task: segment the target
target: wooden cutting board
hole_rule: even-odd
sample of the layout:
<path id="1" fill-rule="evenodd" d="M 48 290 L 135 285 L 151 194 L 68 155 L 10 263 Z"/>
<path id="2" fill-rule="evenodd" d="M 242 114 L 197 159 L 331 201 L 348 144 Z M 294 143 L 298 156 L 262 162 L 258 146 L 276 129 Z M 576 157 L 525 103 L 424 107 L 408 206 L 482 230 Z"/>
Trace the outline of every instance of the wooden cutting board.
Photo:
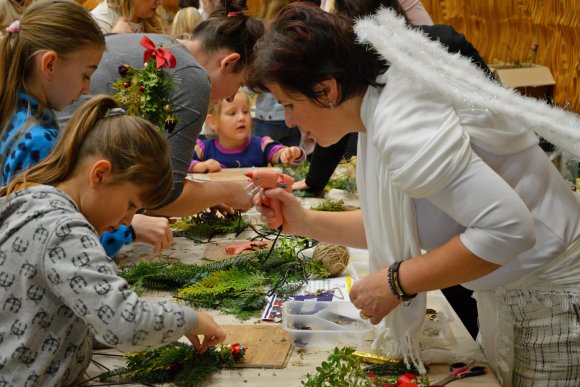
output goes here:
<path id="1" fill-rule="evenodd" d="M 233 367 L 240 368 L 285 368 L 291 353 L 292 345 L 289 335 L 280 325 L 220 325 L 227 333 L 227 337 L 224 343 L 242 343 L 247 347 L 243 362 L 235 363 Z"/>

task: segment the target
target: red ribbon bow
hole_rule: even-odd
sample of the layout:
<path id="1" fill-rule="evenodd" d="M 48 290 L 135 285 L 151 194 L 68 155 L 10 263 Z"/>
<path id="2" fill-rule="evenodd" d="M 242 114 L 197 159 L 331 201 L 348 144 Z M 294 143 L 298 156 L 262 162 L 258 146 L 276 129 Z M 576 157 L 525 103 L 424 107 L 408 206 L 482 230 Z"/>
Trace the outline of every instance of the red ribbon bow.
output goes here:
<path id="1" fill-rule="evenodd" d="M 148 37 L 144 36 L 140 43 L 146 50 L 144 54 L 144 63 L 147 63 L 148 60 L 153 57 L 156 59 L 156 66 L 158 69 L 164 66 L 170 68 L 174 68 L 176 65 L 176 60 L 173 54 L 169 50 L 162 47 L 156 47 L 154 43 Z"/>

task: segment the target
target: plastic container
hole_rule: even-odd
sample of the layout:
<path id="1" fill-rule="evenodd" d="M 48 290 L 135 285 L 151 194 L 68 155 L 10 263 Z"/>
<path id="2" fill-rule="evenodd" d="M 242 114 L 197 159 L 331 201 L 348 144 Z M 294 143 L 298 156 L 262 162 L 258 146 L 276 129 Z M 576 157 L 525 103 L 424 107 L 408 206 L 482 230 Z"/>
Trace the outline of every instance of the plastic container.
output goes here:
<path id="1" fill-rule="evenodd" d="M 286 301 L 283 305 L 282 316 L 283 328 L 288 331 L 295 345 L 319 348 L 332 348 L 338 346 L 358 346 L 375 328 L 367 321 L 360 318 L 359 311 L 349 302 L 315 301 L 305 300 L 307 301 Z"/>
<path id="2" fill-rule="evenodd" d="M 441 292 L 437 291 L 435 292 L 430 292 L 427 298 L 427 308 L 435 311 L 436 315 L 430 315 L 428 311 L 421 333 L 421 342 L 424 348 L 436 347 L 441 348 L 449 347 L 455 345 L 457 342 L 451 329 L 451 325 L 455 320 L 449 304 Z"/>

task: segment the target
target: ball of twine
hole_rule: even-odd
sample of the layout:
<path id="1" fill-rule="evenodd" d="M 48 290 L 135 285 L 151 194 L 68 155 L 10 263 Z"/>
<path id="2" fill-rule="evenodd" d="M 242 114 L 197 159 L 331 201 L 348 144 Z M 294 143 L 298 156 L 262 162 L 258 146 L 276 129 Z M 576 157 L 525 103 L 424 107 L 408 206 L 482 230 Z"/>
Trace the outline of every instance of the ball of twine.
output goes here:
<path id="1" fill-rule="evenodd" d="M 330 276 L 336 276 L 342 273 L 348 264 L 349 262 L 349 252 L 347 248 L 343 246 L 323 243 L 319 243 L 315 248 L 312 256 L 314 260 L 322 263 L 329 273 Z"/>

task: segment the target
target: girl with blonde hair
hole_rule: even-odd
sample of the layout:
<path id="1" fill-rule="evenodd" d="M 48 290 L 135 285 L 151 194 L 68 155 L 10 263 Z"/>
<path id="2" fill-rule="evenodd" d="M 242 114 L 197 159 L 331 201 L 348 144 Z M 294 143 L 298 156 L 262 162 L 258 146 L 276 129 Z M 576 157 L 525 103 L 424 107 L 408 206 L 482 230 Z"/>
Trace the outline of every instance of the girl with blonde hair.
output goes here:
<path id="1" fill-rule="evenodd" d="M 164 0 L 105 0 L 90 12 L 101 29 L 103 33 L 138 33 L 142 32 L 151 33 L 164 33 L 166 29 L 165 22 L 161 14 L 161 7 Z"/>
<path id="2" fill-rule="evenodd" d="M 202 21 L 201 15 L 197 9 L 193 7 L 187 7 L 181 9 L 176 13 L 172 23 L 170 35 L 178 39 L 191 39 L 191 35 L 196 26 Z"/>
<path id="3" fill-rule="evenodd" d="M 73 385 L 86 369 L 92 359 L 92 338 L 123 351 L 136 351 L 164 345 L 185 335 L 199 352 L 203 352 L 210 346 L 223 342 L 225 333 L 208 314 L 171 302 L 147 302 L 129 289 L 126 281 L 115 274 L 116 269 L 99 242 L 98 234 L 130 222 L 137 209 L 154 207 L 163 202 L 172 189 L 172 171 L 167 142 L 155 126 L 143 119 L 125 115 L 110 96 L 97 96 L 81 107 L 65 128 L 52 153 L 0 190 L 0 248 L 2 255 L 3 286 L 14 302 L 0 311 L 0 331 L 13 333 L 4 335 L 1 361 L 3 365 L 2 380 L 10 385 Z"/>

